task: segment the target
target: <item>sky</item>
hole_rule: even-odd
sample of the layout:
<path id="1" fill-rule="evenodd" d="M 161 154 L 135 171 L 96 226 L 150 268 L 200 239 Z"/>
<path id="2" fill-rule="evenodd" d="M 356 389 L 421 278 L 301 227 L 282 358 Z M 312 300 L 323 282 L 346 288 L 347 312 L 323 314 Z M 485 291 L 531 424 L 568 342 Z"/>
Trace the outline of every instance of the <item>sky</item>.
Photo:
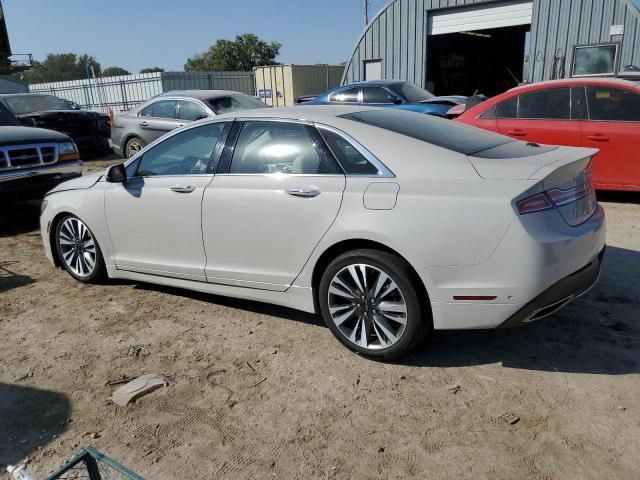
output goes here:
<path id="1" fill-rule="evenodd" d="M 42 60 L 49 53 L 86 53 L 95 57 L 102 67 L 120 66 L 136 74 L 141 68 L 158 66 L 170 71 L 180 71 L 188 57 L 205 51 L 219 38 L 233 39 L 237 34 L 254 33 L 264 40 L 281 42 L 282 46 L 277 62 L 285 63 L 308 64 L 324 63 L 335 64 L 348 60 L 363 28 L 362 23 L 361 0 L 83 0 L 1 0 L 13 54 L 32 53 L 36 60 Z M 388 0 L 370 0 L 370 18 L 386 4 Z"/>

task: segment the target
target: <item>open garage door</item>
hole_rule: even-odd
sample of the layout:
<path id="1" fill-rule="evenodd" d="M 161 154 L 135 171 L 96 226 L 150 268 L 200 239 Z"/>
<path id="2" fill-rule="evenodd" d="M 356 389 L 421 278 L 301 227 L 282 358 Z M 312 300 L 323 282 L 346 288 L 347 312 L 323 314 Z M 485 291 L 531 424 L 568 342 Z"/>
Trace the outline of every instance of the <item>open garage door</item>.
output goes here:
<path id="1" fill-rule="evenodd" d="M 428 25 L 426 84 L 427 88 L 437 95 L 471 95 L 475 93 L 493 96 L 516 86 L 522 81 L 525 68 L 525 52 L 532 19 L 532 1 L 516 0 L 507 2 L 493 3 L 436 11 L 430 15 Z"/>
<path id="2" fill-rule="evenodd" d="M 471 7 L 458 8 L 441 12 L 435 12 L 428 17 L 428 35 L 439 35 L 451 33 L 482 30 L 531 24 L 532 18 L 533 4 L 532 0 L 518 0 L 491 5 L 483 4 Z"/>

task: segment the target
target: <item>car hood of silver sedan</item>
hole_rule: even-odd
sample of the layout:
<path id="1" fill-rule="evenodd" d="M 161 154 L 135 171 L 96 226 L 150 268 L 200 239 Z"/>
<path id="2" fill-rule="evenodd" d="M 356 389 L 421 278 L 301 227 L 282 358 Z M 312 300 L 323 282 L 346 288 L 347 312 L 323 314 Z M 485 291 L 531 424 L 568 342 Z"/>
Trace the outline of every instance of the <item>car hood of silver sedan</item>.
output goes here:
<path id="1" fill-rule="evenodd" d="M 47 193 L 47 195 L 57 192 L 73 190 L 87 189 L 93 186 L 105 175 L 105 171 L 100 171 L 94 173 L 69 180 L 58 185 Z"/>

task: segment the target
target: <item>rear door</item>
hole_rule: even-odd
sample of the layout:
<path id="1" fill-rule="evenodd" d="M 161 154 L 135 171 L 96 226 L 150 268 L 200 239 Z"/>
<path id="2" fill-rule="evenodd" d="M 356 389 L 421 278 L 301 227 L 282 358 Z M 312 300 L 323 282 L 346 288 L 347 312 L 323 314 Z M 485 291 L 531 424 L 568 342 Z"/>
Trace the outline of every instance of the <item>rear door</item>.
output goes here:
<path id="1" fill-rule="evenodd" d="M 571 118 L 571 87 L 558 87 L 525 93 L 512 98 L 496 106 L 498 132 L 525 141 L 556 145 L 579 146 L 581 141 L 580 136 L 580 121 Z"/>
<path id="2" fill-rule="evenodd" d="M 609 187 L 640 189 L 640 109 L 640 92 L 611 86 L 590 85 L 585 87 L 579 87 L 586 96 L 586 104 L 588 111 L 588 119 L 581 121 L 582 139 L 582 145 L 600 149 L 600 153 L 595 158 L 593 166 L 594 180 L 598 188 L 605 189 Z"/>
<path id="3" fill-rule="evenodd" d="M 300 272 L 315 247 L 334 221 L 339 210 L 345 185 L 345 176 L 329 152 L 323 150 L 315 127 L 301 123 L 271 120 L 238 122 L 234 125 L 215 177 L 205 191 L 203 200 L 202 231 L 207 261 L 205 271 L 208 282 L 279 291 L 285 291 Z"/>
<path id="4" fill-rule="evenodd" d="M 139 112 L 138 119 L 139 126 L 145 141 L 150 143 L 166 133 L 176 128 L 185 124 L 185 121 L 177 118 L 177 101 L 169 99 L 160 99 L 149 105 Z"/>

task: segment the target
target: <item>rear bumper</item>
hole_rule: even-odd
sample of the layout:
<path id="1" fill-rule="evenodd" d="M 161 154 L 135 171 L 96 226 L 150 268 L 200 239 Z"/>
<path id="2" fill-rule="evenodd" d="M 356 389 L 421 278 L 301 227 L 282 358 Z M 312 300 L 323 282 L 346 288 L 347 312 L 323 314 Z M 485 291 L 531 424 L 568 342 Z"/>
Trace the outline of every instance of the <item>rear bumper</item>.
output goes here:
<path id="1" fill-rule="evenodd" d="M 579 270 L 571 274 L 554 284 L 528 303 L 503 323 L 499 327 L 509 327 L 531 322 L 545 317 L 554 313 L 579 296 L 587 292 L 597 281 L 600 275 L 601 263 L 605 252 L 604 248 L 600 253 L 587 264 Z"/>
<path id="2" fill-rule="evenodd" d="M 0 172 L 0 198 L 10 200 L 26 200 L 41 199 L 47 191 L 65 181 L 81 176 L 83 163 L 81 160 L 76 161 L 62 162 L 51 165 L 45 165 L 13 171 Z"/>

